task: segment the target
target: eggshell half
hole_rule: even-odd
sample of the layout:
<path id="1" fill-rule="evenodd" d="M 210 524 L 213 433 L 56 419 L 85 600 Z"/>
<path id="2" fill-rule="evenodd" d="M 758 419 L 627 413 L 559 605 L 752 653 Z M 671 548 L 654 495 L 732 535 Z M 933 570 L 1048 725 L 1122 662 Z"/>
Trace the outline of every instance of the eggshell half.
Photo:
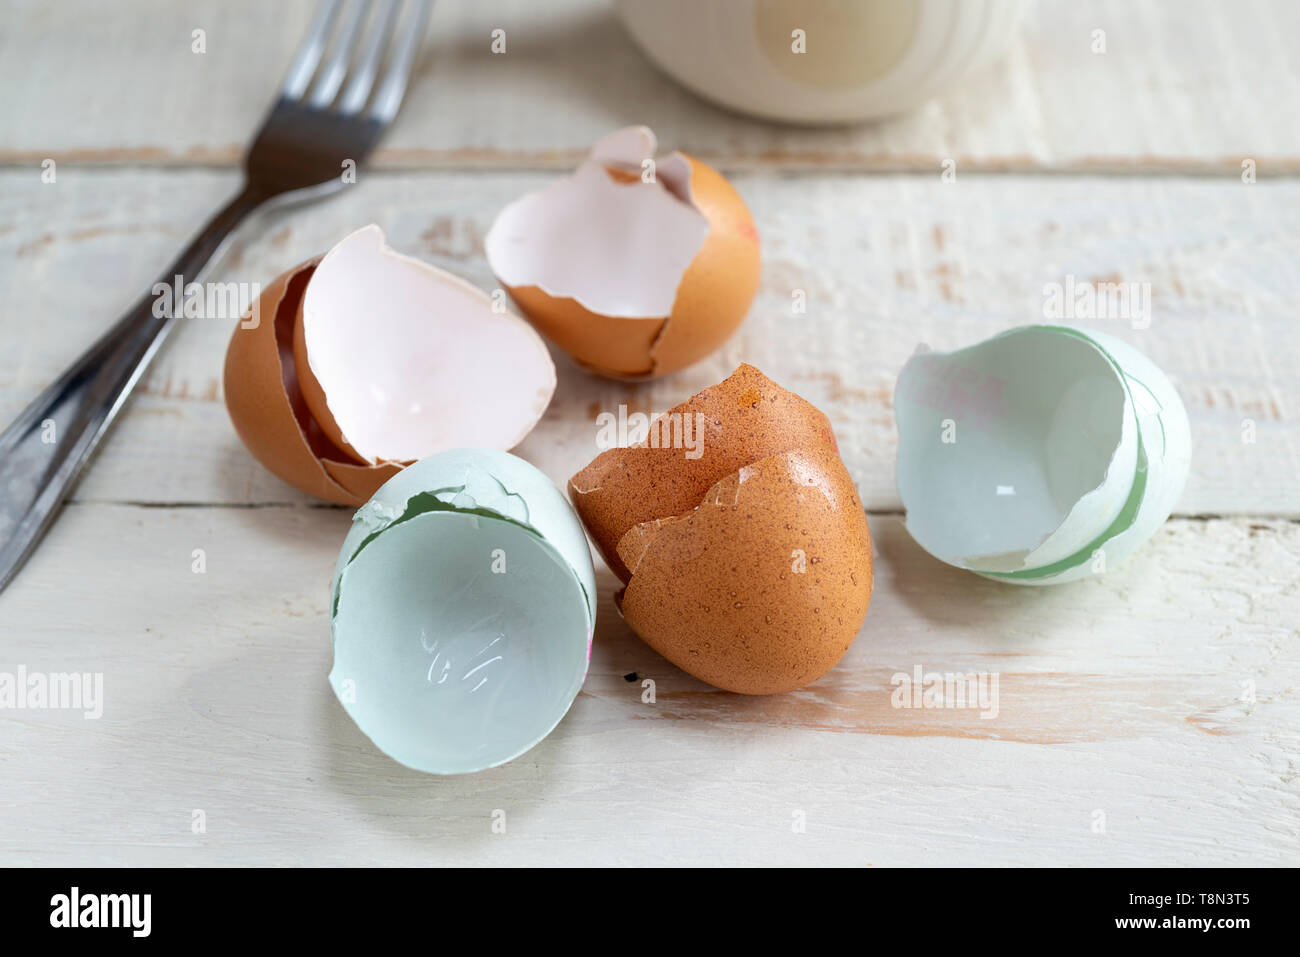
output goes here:
<path id="1" fill-rule="evenodd" d="M 757 290 L 760 258 L 757 229 L 741 197 L 719 172 L 684 154 L 674 153 L 656 162 L 653 180 L 642 179 L 644 164 L 654 159 L 655 139 L 648 127 L 630 127 L 612 133 L 597 144 L 573 176 L 507 206 L 496 219 L 485 241 L 485 251 L 493 270 L 530 322 L 585 368 L 614 378 L 645 379 L 675 372 L 716 350 L 740 326 Z"/>
<path id="2" fill-rule="evenodd" d="M 866 517 L 849 475 L 835 452 L 824 446 L 784 452 L 741 468 L 714 485 L 692 512 L 635 526 L 619 540 L 619 555 L 632 574 L 620 604 L 628 624 L 644 641 L 683 670 L 719 688 L 745 694 L 768 694 L 793 690 L 820 678 L 839 661 L 856 637 L 866 614 L 872 589 L 872 557 Z"/>
<path id="3" fill-rule="evenodd" d="M 799 396 L 782 388 L 753 366 L 743 363 L 731 376 L 674 407 L 665 415 L 701 416 L 701 455 L 692 459 L 689 448 L 651 447 L 649 438 L 631 447 L 605 450 L 569 481 L 569 493 L 583 522 L 610 568 L 626 583 L 631 573 L 619 555 L 618 542 L 632 526 L 657 518 L 681 514 L 696 506 L 714 483 L 747 464 L 791 449 L 839 451 L 827 416 Z"/>
<path id="4" fill-rule="evenodd" d="M 1123 341 L 1092 330 L 1052 325 L 1018 327 L 978 344 L 950 353 L 918 352 L 901 371 L 894 401 L 899 433 L 898 483 L 912 537 L 937 558 L 992 578 L 1020 584 L 1044 584 L 1071 581 L 1103 571 L 1125 558 L 1169 516 L 1186 479 L 1190 461 L 1190 432 L 1182 402 L 1164 374 L 1149 359 Z"/>
<path id="5" fill-rule="evenodd" d="M 272 282 L 236 328 L 227 352 L 224 379 L 227 404 L 235 429 L 254 456 L 281 479 L 308 493 L 340 504 L 359 505 L 405 464 L 431 453 L 473 441 L 504 448 L 518 443 L 541 417 L 555 388 L 555 368 L 539 335 L 518 317 L 497 311 L 485 294 L 452 275 L 390 250 L 377 226 L 368 226 L 346 237 L 327 254 L 294 268 Z M 341 409 L 348 434 L 341 427 L 334 410 Z"/>
<path id="6" fill-rule="evenodd" d="M 335 657 L 329 680 L 340 702 L 359 727 L 385 754 L 410 767 L 435 774 L 467 773 L 502 764 L 532 748 L 558 724 L 576 696 L 587 671 L 595 617 L 595 588 L 590 553 L 576 516 L 560 491 L 533 466 L 500 450 L 455 449 L 423 459 L 394 476 L 358 513 L 340 552 L 331 593 L 331 629 Z"/>

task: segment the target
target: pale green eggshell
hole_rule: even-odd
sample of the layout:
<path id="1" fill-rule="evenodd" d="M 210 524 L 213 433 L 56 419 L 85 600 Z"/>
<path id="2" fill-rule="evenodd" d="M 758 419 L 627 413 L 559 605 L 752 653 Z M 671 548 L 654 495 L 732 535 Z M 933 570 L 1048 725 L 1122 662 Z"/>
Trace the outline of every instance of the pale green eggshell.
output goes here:
<path id="1" fill-rule="evenodd" d="M 1049 584 L 1085 577 L 1124 559 L 1167 519 L 1185 483 L 1190 463 L 1190 432 L 1184 408 L 1170 381 L 1144 354 L 1112 336 L 1081 328 L 1041 325 L 1016 328 L 973 346 L 947 354 L 919 351 L 901 371 L 894 401 L 899 434 L 898 487 L 907 511 L 907 527 L 922 547 L 944 561 L 999 580 L 1022 584 Z"/>
<path id="2" fill-rule="evenodd" d="M 408 766 L 431 773 L 465 773 L 501 764 L 528 750 L 552 730 L 567 710 L 585 678 L 595 617 L 594 573 L 585 536 L 571 507 L 557 487 L 526 461 L 497 450 L 457 449 L 423 459 L 394 476 L 357 513 L 338 560 L 330 599 L 335 660 L 329 681 L 347 712 L 382 751 Z"/>

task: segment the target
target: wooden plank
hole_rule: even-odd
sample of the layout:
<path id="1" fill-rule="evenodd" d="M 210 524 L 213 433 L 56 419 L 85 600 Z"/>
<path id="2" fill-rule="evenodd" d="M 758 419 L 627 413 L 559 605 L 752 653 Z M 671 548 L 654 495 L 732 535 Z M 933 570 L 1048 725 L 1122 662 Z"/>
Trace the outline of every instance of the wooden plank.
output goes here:
<path id="1" fill-rule="evenodd" d="M 375 161 L 389 167 L 569 166 L 601 133 L 633 121 L 656 126 L 664 143 L 733 166 L 932 170 L 951 158 L 964 170 L 1185 171 L 1236 177 L 1243 158 L 1255 158 L 1262 176 L 1300 173 L 1299 73 L 1286 39 L 1300 32 L 1300 7 L 1286 0 L 1156 2 L 1043 0 L 1032 5 L 1020 36 L 1004 60 L 908 115 L 875 124 L 815 130 L 777 126 L 733 115 L 705 103 L 658 72 L 631 43 L 609 5 L 598 0 L 503 1 L 441 0 L 407 105 Z M 6 109 L 0 116 L 0 162 L 31 166 L 50 156 L 66 163 L 234 165 L 266 108 L 315 5 L 312 0 L 201 0 L 181 5 L 135 0 L 120 2 L 22 0 L 13 4 L 0 40 L 0 88 L 6 89 Z M 490 52 L 492 30 L 506 30 L 506 54 Z M 206 53 L 192 52 L 192 32 L 206 30 Z M 1106 53 L 1093 53 L 1094 30 L 1106 31 Z"/>
<path id="2" fill-rule="evenodd" d="M 868 509 L 897 510 L 892 392 L 897 371 L 919 343 L 950 349 L 1043 317 L 1045 283 L 1135 281 L 1150 285 L 1150 328 L 1134 329 L 1127 319 L 1094 322 L 1145 350 L 1173 377 L 1188 407 L 1195 440 L 1194 469 L 1179 513 L 1300 516 L 1300 442 L 1293 425 L 1300 398 L 1300 344 L 1291 331 L 1300 300 L 1300 227 L 1292 212 L 1300 201 L 1300 184 L 1170 179 L 959 175 L 953 184 L 931 175 L 780 177 L 751 173 L 734 178 L 754 212 L 764 243 L 763 287 L 742 331 L 717 354 L 687 371 L 652 384 L 633 386 L 586 376 L 559 354 L 560 385 L 546 418 L 518 450 L 560 483 L 596 455 L 600 411 L 662 411 L 749 361 L 828 412 Z M 156 172 L 70 169 L 49 185 L 28 171 L 0 171 L 0 285 L 8 308 L 0 318 L 0 419 L 9 420 L 147 285 L 208 210 L 236 185 L 231 172 L 197 170 Z M 218 382 L 231 321 L 198 319 L 183 323 L 77 493 L 82 501 L 239 504 L 304 501 L 247 457 L 228 424 Z M 352 228 L 376 220 L 396 247 L 443 266 L 488 289 L 496 287 L 480 251 L 495 211 L 552 173 L 404 173 L 365 174 L 355 190 L 256 227 L 215 279 L 266 285 L 281 270 L 326 249 Z M 807 313 L 793 314 L 798 290 L 806 295 Z"/>
<path id="3" fill-rule="evenodd" d="M 750 699 L 712 690 L 678 672 L 629 634 L 611 605 L 612 577 L 602 572 L 597 640 L 587 687 L 559 729 L 531 753 L 502 768 L 463 778 L 435 779 L 405 770 L 376 751 L 347 718 L 328 690 L 327 580 L 349 518 L 340 510 L 287 507 L 178 509 L 74 504 L 0 603 L 0 671 L 102 672 L 104 713 L 97 721 L 66 711 L 0 710 L 0 864 L 799 864 L 1300 864 L 1296 763 L 1299 735 L 1300 523 L 1250 520 L 1171 521 L 1130 563 L 1094 580 L 1050 589 L 1014 589 L 939 565 L 912 543 L 896 517 L 874 517 L 877 589 L 863 633 L 836 670 L 804 692 Z M 891 676 L 914 669 L 999 674 L 999 715 L 985 720 L 972 710 L 893 708 Z M 490 830 L 497 809 L 506 812 L 506 834 Z M 196 547 L 205 551 L 206 573 L 192 572 Z M 190 829 L 195 809 L 206 815 L 206 833 Z M 644 679 L 655 681 L 655 703 L 642 701 Z"/>

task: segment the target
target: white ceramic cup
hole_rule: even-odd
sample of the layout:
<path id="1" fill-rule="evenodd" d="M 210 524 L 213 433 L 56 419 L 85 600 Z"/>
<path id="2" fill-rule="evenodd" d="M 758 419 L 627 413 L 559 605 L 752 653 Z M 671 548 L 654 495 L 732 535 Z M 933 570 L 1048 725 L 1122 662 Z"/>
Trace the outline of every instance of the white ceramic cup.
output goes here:
<path id="1" fill-rule="evenodd" d="M 716 0 L 617 0 L 618 12 L 627 30 L 649 58 L 668 74 L 703 97 L 740 112 L 791 123 L 820 124 L 867 120 L 902 112 L 941 94 L 1002 53 L 1014 35 L 1026 0 Z"/>

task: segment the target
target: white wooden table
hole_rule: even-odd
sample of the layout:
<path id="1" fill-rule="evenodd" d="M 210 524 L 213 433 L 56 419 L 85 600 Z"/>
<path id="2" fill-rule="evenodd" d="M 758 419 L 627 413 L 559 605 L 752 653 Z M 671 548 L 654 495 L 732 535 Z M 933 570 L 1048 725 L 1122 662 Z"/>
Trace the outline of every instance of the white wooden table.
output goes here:
<path id="1" fill-rule="evenodd" d="M 395 128 L 355 189 L 252 231 L 215 278 L 263 283 L 368 221 L 381 223 L 393 244 L 492 289 L 481 238 L 501 205 L 566 168 L 604 131 L 636 121 L 732 174 L 764 236 L 764 284 L 745 327 L 718 355 L 670 379 L 638 387 L 589 378 L 559 355 L 560 385 L 546 419 L 518 450 L 561 483 L 596 453 L 596 413 L 611 408 L 663 410 L 749 360 L 829 413 L 868 510 L 876 549 L 876 591 L 861 637 L 831 675 L 799 693 L 753 700 L 718 692 L 682 675 L 630 635 L 612 607 L 613 576 L 600 569 L 600 616 L 590 678 L 568 717 L 544 744 L 504 768 L 446 780 L 406 771 L 370 746 L 328 691 L 327 580 L 350 513 L 309 501 L 265 472 L 243 451 L 226 418 L 219 375 L 230 323 L 193 319 L 180 327 L 42 547 L 0 601 L 0 671 L 103 672 L 103 718 L 58 711 L 0 711 L 0 864 L 477 863 L 1300 864 L 1300 430 L 1300 180 L 1300 81 L 1287 40 L 1300 30 L 1300 6 L 1289 1 L 1038 3 L 1008 59 L 936 103 L 880 126 L 814 131 L 773 127 L 712 109 L 651 69 L 602 3 L 442 0 L 415 84 Z M 7 421 L 133 299 L 237 181 L 237 161 L 312 10 L 309 1 L 94 2 L 10 2 L 0 40 L 0 419 Z M 917 342 L 951 348 L 1042 316 L 1042 286 L 1066 279 L 1150 282 L 1151 328 L 1104 325 L 1150 354 L 1177 381 L 1195 431 L 1194 471 L 1176 515 L 1130 562 L 1086 583 L 1037 590 L 1005 587 L 936 563 L 905 533 L 893 480 L 892 381 Z M 890 676 L 924 669 L 1000 674 L 1001 715 L 892 709 Z M 645 704 L 629 672 L 657 682 L 656 703 Z M 508 54 L 490 54 L 489 32 L 507 30 Z M 790 316 L 792 289 L 807 291 L 808 314 Z M 1107 54 L 1089 50 L 1097 28 L 1107 31 Z M 43 160 L 57 161 L 56 183 L 41 182 Z M 206 53 L 191 52 L 193 30 L 206 30 Z M 939 178 L 944 160 L 956 160 L 956 183 Z"/>

